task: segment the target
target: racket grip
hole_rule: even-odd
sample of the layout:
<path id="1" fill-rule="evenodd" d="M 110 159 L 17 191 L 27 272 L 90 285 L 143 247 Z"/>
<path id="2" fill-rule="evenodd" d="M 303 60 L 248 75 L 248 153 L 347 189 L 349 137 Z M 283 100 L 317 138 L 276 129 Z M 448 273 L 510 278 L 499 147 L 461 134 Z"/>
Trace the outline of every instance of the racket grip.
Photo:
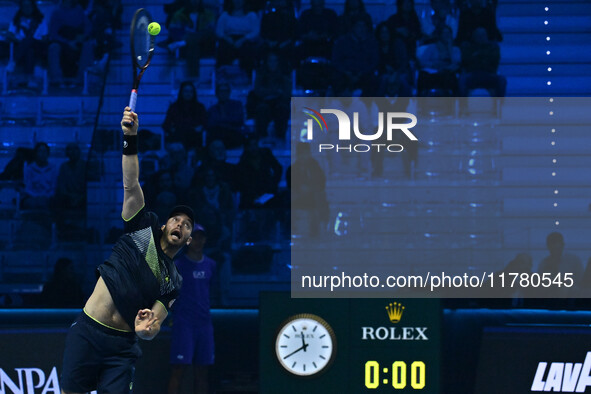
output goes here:
<path id="1" fill-rule="evenodd" d="M 130 110 L 133 112 L 135 112 L 136 105 L 137 101 L 137 90 L 133 89 L 131 92 L 129 104 Z M 134 126 L 133 125 L 133 121 L 125 124 L 125 126 L 130 127 Z"/>

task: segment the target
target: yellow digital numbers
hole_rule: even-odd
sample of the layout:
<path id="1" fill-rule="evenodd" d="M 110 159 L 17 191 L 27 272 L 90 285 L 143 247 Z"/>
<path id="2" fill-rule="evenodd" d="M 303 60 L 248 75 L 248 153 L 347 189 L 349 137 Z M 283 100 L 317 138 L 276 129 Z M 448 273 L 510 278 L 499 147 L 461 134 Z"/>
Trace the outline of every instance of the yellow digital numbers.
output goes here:
<path id="1" fill-rule="evenodd" d="M 379 363 L 376 361 L 367 361 L 365 365 L 365 386 L 370 389 L 374 389 L 378 387 L 380 383 L 379 380 Z"/>
<path id="2" fill-rule="evenodd" d="M 372 360 L 365 362 L 365 386 L 369 389 L 377 389 L 381 384 L 388 385 L 390 382 L 394 389 L 405 389 L 407 386 L 407 364 L 403 361 L 396 361 L 392 363 L 391 368 L 380 368 L 380 365 L 377 361 Z M 424 362 L 420 361 L 414 361 L 410 366 L 410 386 L 416 390 L 420 390 L 424 388 L 426 384 L 426 366 Z M 391 372 L 391 380 L 389 374 L 381 380 L 380 375 L 381 370 L 384 374 Z"/>
<path id="3" fill-rule="evenodd" d="M 420 361 L 414 361 L 411 365 L 411 385 L 413 389 L 423 389 L 425 386 L 425 373 L 426 367 L 424 362 Z"/>
<path id="4" fill-rule="evenodd" d="M 397 361 L 392 364 L 392 386 L 396 389 L 404 389 L 406 386 L 406 363 L 402 361 Z"/>

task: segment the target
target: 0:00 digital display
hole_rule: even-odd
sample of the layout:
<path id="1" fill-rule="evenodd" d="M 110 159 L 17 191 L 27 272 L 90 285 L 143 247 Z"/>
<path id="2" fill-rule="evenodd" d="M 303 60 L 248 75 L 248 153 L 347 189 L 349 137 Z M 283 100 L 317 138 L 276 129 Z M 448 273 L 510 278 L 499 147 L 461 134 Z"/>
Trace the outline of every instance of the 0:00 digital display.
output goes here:
<path id="1" fill-rule="evenodd" d="M 402 361 L 396 361 L 391 364 L 391 369 L 387 368 L 381 369 L 380 364 L 376 361 L 370 360 L 365 363 L 365 386 L 369 389 L 377 389 L 381 384 L 388 385 L 390 382 L 394 389 L 406 389 L 408 380 L 412 389 L 421 390 L 426 386 L 426 364 L 422 361 L 414 361 L 410 366 L 410 370 L 408 370 L 406 362 Z M 386 376 L 381 378 L 380 374 L 381 370 Z M 389 371 L 391 371 L 391 375 L 388 375 Z"/>

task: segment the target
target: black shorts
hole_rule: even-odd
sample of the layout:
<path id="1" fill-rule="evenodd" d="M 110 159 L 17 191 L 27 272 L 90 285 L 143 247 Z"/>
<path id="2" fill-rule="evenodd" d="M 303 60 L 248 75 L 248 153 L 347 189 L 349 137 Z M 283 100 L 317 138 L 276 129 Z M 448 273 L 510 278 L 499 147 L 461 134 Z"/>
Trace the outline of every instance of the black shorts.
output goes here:
<path id="1" fill-rule="evenodd" d="M 60 382 L 61 387 L 64 391 L 81 393 L 96 390 L 100 393 L 122 394 L 131 392 L 136 360 L 142 355 L 134 332 L 121 332 L 102 325 L 82 312 L 71 326 L 67 335 Z"/>

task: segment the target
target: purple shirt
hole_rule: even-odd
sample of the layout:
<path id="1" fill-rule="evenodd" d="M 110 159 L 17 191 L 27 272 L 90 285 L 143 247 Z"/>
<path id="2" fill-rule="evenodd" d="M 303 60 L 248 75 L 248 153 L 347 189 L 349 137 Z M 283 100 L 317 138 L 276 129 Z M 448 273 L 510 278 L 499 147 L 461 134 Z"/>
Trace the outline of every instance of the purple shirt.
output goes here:
<path id="1" fill-rule="evenodd" d="M 197 325 L 211 321 L 210 308 L 210 284 L 215 272 L 216 266 L 215 261 L 204 255 L 201 261 L 197 261 L 190 259 L 184 254 L 175 259 L 176 266 L 183 279 L 181 291 L 173 307 L 175 315 L 175 319 L 182 319 L 186 321 Z"/>

